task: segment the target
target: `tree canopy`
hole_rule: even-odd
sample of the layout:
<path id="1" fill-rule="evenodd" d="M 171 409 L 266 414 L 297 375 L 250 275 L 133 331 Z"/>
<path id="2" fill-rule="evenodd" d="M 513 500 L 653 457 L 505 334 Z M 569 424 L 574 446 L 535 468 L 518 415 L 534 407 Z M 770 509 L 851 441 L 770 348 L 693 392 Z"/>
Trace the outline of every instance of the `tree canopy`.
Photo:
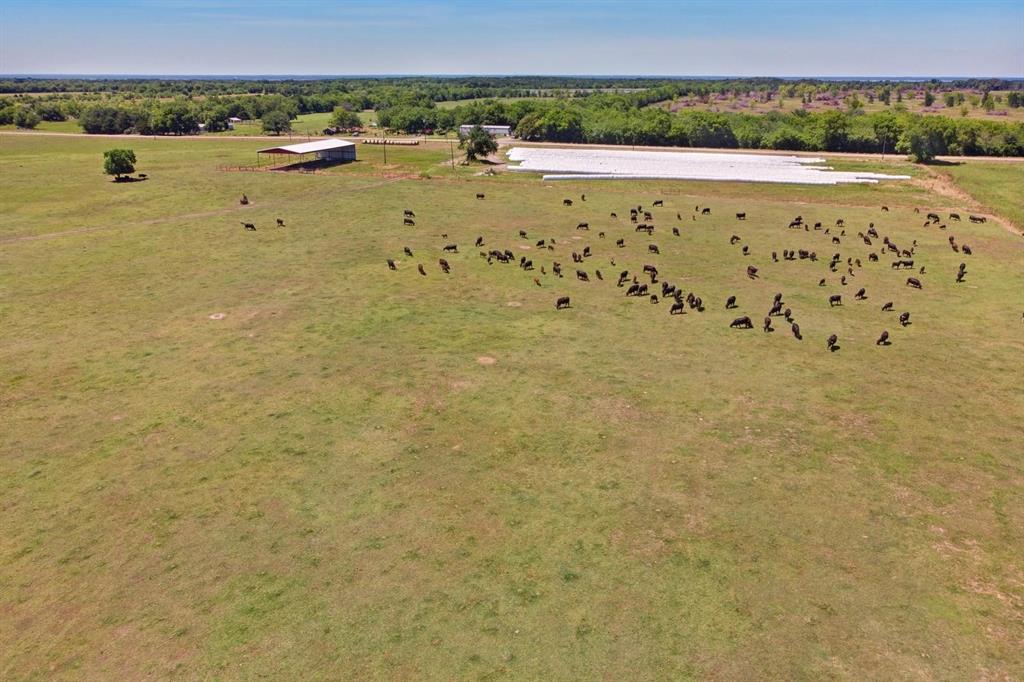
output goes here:
<path id="1" fill-rule="evenodd" d="M 290 132 L 292 128 L 290 119 L 287 113 L 279 110 L 274 110 L 265 113 L 261 120 L 263 132 L 278 135 L 283 133 Z"/>
<path id="2" fill-rule="evenodd" d="M 132 149 L 112 149 L 104 152 L 104 170 L 106 174 L 115 176 L 115 181 L 120 181 L 123 176 L 129 175 L 135 171 L 136 157 Z"/>
<path id="3" fill-rule="evenodd" d="M 467 161 L 473 161 L 480 157 L 485 157 L 497 151 L 498 147 L 497 143 L 491 135 L 479 125 L 475 125 L 467 135 L 463 137 L 459 146 L 465 150 Z"/>

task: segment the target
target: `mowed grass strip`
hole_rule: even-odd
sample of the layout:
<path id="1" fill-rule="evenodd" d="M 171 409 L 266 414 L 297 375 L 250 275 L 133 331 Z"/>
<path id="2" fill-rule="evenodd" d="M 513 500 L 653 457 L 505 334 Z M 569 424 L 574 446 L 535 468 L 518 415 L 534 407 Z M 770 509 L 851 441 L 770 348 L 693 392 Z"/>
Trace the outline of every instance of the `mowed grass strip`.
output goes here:
<path id="1" fill-rule="evenodd" d="M 116 186 L 98 173 L 108 141 L 35 138 L 3 139 L 0 166 L 5 181 L 0 237 L 38 236 L 0 244 L 0 475 L 5 532 L 0 535 L 0 677 L 147 677 L 546 678 L 737 678 L 1020 677 L 1022 477 L 1021 313 L 1024 308 L 1024 243 L 993 223 L 924 229 L 912 208 L 962 209 L 916 184 L 818 188 L 710 183 L 543 183 L 535 176 L 475 177 L 476 168 L 444 168 L 447 147 L 387 150 L 359 146 L 360 162 L 311 176 L 217 171 L 253 151 L 241 141 L 132 141 L 147 182 Z M 625 298 L 614 277 L 656 263 L 663 278 L 702 297 L 708 310 L 671 318 L 667 303 Z M 859 239 L 870 221 L 928 268 L 918 291 Z M 758 326 L 779 291 L 805 335 L 798 343 L 779 317 L 773 334 L 728 329 L 730 319 L 748 313 Z M 534 260 L 534 273 L 480 259 L 477 239 Z M 785 228 L 795 214 L 830 225 L 843 216 L 847 234 L 836 247 L 824 233 Z M 638 236 L 628 221 L 628 207 L 655 201 L 655 234 Z M 835 251 L 864 262 L 845 287 L 824 265 Z M 813 248 L 820 260 L 771 263 L 770 252 Z M 589 245 L 596 255 L 576 267 L 569 254 Z M 949 234 L 975 251 L 969 258 L 948 248 Z M 965 284 L 952 282 L 961 260 L 969 267 Z M 824 339 L 834 332 L 842 349 L 827 353 Z M 404 208 L 416 211 L 416 227 L 402 226 Z M 697 204 L 713 208 L 711 217 L 690 218 Z M 571 295 L 572 309 L 554 310 L 559 295 Z M 904 330 L 894 316 L 906 309 L 914 322 Z M 565 280 L 550 275 L 553 259 L 563 262 Z M 554 237 L 553 254 L 534 243 Z M 100 228 L 55 237 L 73 226 Z M 893 345 L 874 346 L 883 328 Z"/>

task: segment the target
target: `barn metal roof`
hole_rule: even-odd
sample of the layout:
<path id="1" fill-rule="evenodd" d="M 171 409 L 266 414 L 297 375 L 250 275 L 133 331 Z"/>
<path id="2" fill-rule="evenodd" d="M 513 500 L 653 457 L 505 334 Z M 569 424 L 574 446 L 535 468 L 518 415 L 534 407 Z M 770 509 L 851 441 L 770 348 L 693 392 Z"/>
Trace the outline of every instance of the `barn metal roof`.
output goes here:
<path id="1" fill-rule="evenodd" d="M 259 153 L 286 154 L 305 154 L 347 147 L 354 147 L 355 143 L 337 139 L 327 139 L 321 140 L 258 150 Z"/>

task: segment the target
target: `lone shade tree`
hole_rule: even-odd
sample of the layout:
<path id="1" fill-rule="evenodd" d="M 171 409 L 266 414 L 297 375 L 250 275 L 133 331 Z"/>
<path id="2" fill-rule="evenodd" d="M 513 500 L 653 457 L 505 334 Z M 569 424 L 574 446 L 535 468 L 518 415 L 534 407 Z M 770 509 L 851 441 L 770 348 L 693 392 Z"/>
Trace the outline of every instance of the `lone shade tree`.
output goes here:
<path id="1" fill-rule="evenodd" d="M 291 123 L 288 114 L 279 110 L 273 110 L 264 114 L 262 118 L 262 128 L 265 133 L 280 134 L 291 131 Z"/>
<path id="2" fill-rule="evenodd" d="M 132 149 L 112 149 L 104 152 L 104 170 L 106 174 L 113 175 L 117 182 L 122 181 L 123 177 L 132 174 L 135 169 L 136 157 Z"/>

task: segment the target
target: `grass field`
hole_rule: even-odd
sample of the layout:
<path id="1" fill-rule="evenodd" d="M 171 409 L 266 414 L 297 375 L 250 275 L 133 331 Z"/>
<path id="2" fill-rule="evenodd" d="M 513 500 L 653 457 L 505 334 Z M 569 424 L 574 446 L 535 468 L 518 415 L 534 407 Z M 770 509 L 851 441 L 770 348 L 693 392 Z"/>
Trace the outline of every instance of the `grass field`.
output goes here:
<path id="1" fill-rule="evenodd" d="M 1021 389 L 1024 240 L 994 222 L 924 229 L 914 209 L 967 210 L 919 181 L 852 188 L 681 182 L 545 183 L 528 175 L 477 176 L 478 167 L 446 168 L 447 145 L 388 149 L 359 146 L 360 161 L 316 175 L 219 172 L 217 166 L 251 163 L 257 141 L 132 139 L 145 182 L 114 184 L 101 174 L 103 139 L 0 135 L 0 405 L 4 424 L 0 441 L 0 679 L 284 678 L 293 679 L 1021 679 L 1024 632 L 1024 394 Z M 670 317 L 667 304 L 622 296 L 614 276 L 656 262 L 663 278 L 702 297 L 708 310 Z M 856 236 L 870 222 L 928 268 L 918 292 Z M 728 329 L 732 318 L 748 313 L 759 327 L 775 293 L 782 292 L 805 338 L 795 341 L 780 317 L 773 334 Z M 1005 163 L 969 178 L 969 165 L 950 171 L 968 191 L 1018 177 Z M 625 218 L 629 207 L 658 200 L 655 234 L 642 240 Z M 836 247 L 824 233 L 785 228 L 795 214 L 830 225 L 844 216 L 848 233 Z M 485 262 L 473 242 L 534 259 L 536 272 Z M 834 251 L 865 261 L 845 288 L 825 266 Z M 771 250 L 816 249 L 820 261 L 770 262 Z M 978 199 L 1008 215 L 1016 195 L 996 191 Z M 444 243 L 458 243 L 447 277 L 437 267 Z M 586 246 L 595 255 L 577 267 L 569 253 Z M 951 252 L 948 236 L 973 248 L 973 257 Z M 952 281 L 961 260 L 969 267 L 965 284 Z M 416 227 L 402 227 L 404 208 L 416 211 Z M 696 204 L 713 208 L 712 216 L 690 219 Z M 535 248 L 540 238 L 557 240 L 554 253 Z M 565 280 L 550 275 L 554 258 L 565 266 Z M 572 296 L 569 310 L 553 309 L 559 295 Z M 901 329 L 894 315 L 907 310 L 913 324 Z M 590 284 L 571 277 L 576 267 L 590 271 Z M 843 293 L 845 306 L 829 309 L 831 293 Z M 831 333 L 839 336 L 839 352 L 824 349 Z M 906 172 L 899 161 L 872 168 Z M 893 345 L 873 343 L 884 328 Z"/>

